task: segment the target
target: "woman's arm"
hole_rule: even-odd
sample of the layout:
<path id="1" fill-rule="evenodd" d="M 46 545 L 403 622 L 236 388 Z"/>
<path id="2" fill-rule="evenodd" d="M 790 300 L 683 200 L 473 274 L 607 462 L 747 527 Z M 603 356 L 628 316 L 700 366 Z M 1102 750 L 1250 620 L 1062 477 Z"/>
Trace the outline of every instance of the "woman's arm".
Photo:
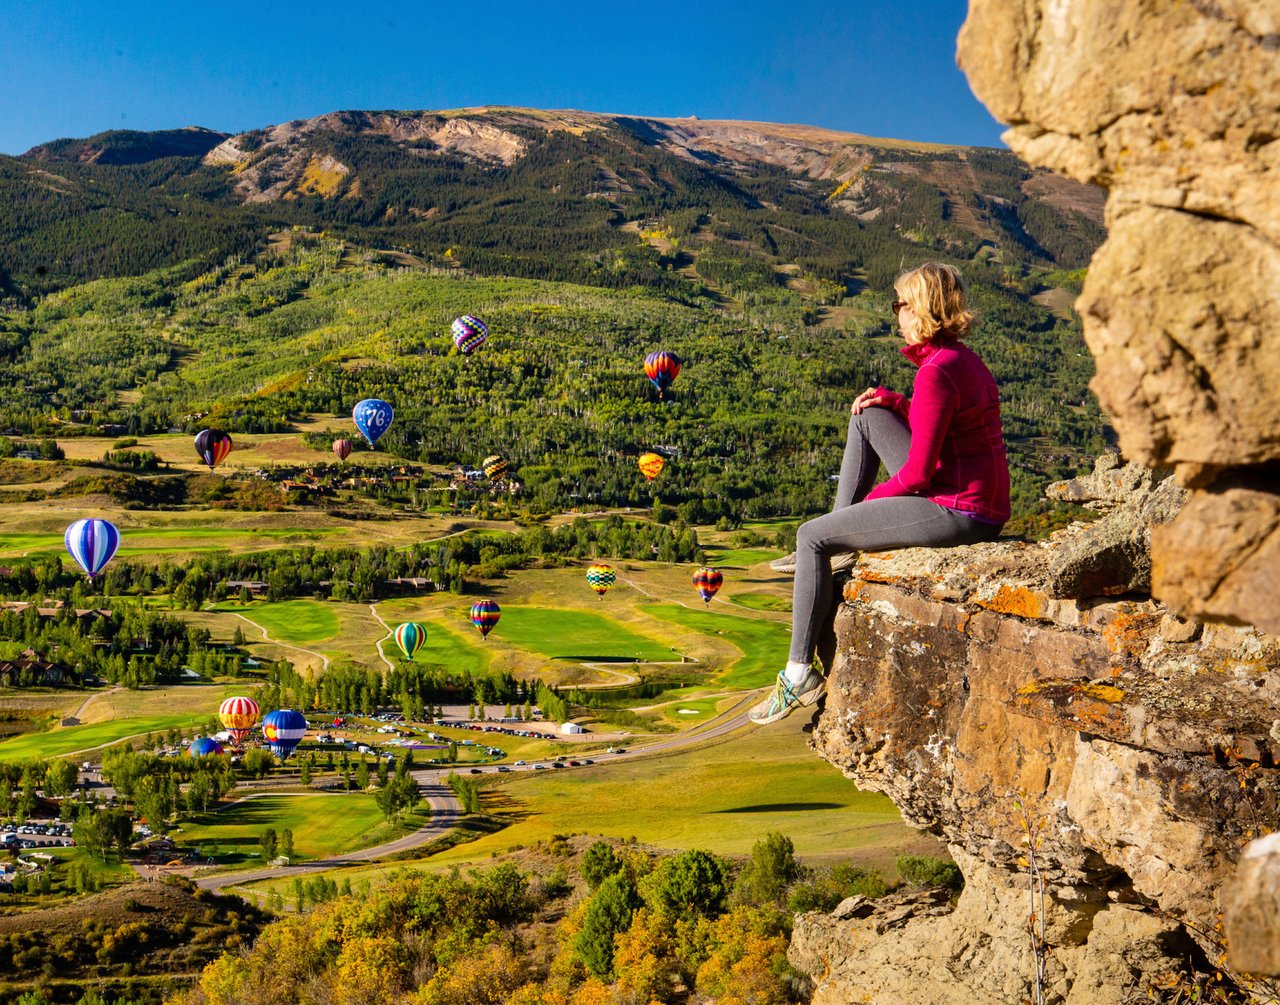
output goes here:
<path id="1" fill-rule="evenodd" d="M 936 473 L 943 445 L 955 410 L 958 397 L 957 391 L 949 376 L 939 366 L 926 364 L 917 372 L 908 416 L 911 438 L 907 459 L 902 468 L 888 480 L 872 489 L 866 498 L 871 499 L 920 494 L 925 491 Z"/>

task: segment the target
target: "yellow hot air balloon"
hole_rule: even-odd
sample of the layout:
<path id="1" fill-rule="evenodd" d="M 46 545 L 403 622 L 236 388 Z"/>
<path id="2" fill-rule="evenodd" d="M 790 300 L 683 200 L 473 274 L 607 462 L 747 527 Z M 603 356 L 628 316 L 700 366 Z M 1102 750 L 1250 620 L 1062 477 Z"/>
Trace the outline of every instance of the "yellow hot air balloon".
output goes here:
<path id="1" fill-rule="evenodd" d="M 665 461 L 661 455 L 653 452 L 646 452 L 640 456 L 638 463 L 639 469 L 651 483 L 657 477 L 664 467 Z"/>

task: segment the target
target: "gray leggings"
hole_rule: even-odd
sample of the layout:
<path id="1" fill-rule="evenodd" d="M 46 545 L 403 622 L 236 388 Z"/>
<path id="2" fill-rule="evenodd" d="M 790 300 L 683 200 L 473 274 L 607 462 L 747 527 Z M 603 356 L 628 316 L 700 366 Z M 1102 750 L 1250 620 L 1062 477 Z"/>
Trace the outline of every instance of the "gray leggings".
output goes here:
<path id="1" fill-rule="evenodd" d="M 833 511 L 802 524 L 798 531 L 793 602 L 793 625 L 789 660 L 803 663 L 812 659 L 817 632 L 825 620 L 832 600 L 831 556 L 837 552 L 882 550 L 912 546 L 945 547 L 995 540 L 1001 527 L 975 520 L 916 495 L 861 501 L 872 489 L 881 460 L 892 476 L 906 462 L 911 434 L 905 421 L 889 409 L 873 406 L 851 417 Z"/>

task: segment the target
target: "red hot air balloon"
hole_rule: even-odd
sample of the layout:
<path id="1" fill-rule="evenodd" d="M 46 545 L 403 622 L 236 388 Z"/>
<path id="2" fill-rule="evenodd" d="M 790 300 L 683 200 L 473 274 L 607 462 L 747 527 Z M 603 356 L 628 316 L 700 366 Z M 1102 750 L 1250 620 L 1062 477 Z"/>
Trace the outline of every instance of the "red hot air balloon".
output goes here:
<path id="1" fill-rule="evenodd" d="M 345 461 L 352 451 L 352 445 L 349 439 L 342 438 L 333 441 L 332 448 L 333 452 L 340 461 Z"/>

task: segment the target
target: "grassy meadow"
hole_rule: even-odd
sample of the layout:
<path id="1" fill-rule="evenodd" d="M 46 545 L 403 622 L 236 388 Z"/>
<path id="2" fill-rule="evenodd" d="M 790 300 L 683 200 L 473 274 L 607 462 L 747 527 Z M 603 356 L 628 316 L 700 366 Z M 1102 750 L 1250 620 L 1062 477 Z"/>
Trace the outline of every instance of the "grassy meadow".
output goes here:
<path id="1" fill-rule="evenodd" d="M 295 860 L 320 858 L 355 850 L 392 839 L 425 823 L 426 815 L 418 814 L 400 826 L 387 824 L 371 796 L 365 793 L 330 794 L 297 793 L 293 794 L 255 794 L 184 823 L 179 837 L 183 844 L 209 848 L 220 864 L 261 864 L 260 835 L 268 828 L 293 830 Z"/>

